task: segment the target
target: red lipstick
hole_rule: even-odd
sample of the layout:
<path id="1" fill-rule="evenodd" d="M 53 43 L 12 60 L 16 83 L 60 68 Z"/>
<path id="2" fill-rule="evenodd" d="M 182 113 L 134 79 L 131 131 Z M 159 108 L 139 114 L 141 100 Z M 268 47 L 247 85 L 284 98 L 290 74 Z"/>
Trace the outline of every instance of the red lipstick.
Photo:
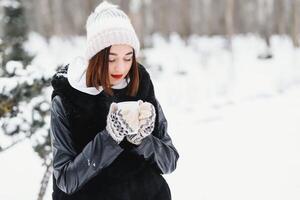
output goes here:
<path id="1" fill-rule="evenodd" d="M 111 76 L 116 79 L 118 79 L 122 78 L 123 75 L 121 74 L 112 74 Z"/>

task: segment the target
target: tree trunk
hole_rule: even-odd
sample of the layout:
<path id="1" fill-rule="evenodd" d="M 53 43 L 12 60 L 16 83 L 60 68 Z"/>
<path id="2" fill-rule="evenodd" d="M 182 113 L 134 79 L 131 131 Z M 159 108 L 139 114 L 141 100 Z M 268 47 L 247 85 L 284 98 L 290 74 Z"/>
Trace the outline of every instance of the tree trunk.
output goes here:
<path id="1" fill-rule="evenodd" d="M 228 39 L 228 48 L 231 49 L 232 43 L 231 45 L 231 40 L 232 36 L 234 33 L 233 16 L 234 18 L 234 0 L 226 0 L 226 4 L 225 17 L 225 23 L 226 35 Z"/>
<path id="2" fill-rule="evenodd" d="M 275 32 L 281 35 L 285 33 L 285 27 L 284 22 L 285 22 L 284 18 L 285 0 L 275 0 L 274 4 L 274 8 L 273 12 L 275 21 Z"/>
<path id="3" fill-rule="evenodd" d="M 292 29 L 292 40 L 295 47 L 299 47 L 299 41 L 298 37 L 299 35 L 299 30 L 298 30 L 299 28 L 298 23 L 299 23 L 298 19 L 299 17 L 298 13 L 299 11 L 299 7 L 300 3 L 299 2 L 300 0 L 293 0 L 292 15 L 292 22 L 293 20 Z"/>
<path id="4" fill-rule="evenodd" d="M 52 161 L 50 164 L 46 165 L 46 169 L 45 171 L 42 179 L 40 188 L 37 200 L 43 200 L 45 194 L 49 181 L 50 177 L 52 173 Z"/>

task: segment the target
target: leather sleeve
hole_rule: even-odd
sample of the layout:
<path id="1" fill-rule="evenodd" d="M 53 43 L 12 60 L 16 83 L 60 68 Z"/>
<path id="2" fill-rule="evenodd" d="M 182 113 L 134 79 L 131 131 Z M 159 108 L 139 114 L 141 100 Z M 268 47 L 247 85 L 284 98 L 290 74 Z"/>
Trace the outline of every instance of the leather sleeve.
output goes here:
<path id="1" fill-rule="evenodd" d="M 148 74 L 147 73 L 149 80 L 148 99 L 154 106 L 156 110 L 156 117 L 155 128 L 152 134 L 142 140 L 142 143 L 133 150 L 137 154 L 142 156 L 153 165 L 161 172 L 159 173 L 165 174 L 173 172 L 176 168 L 179 157 L 178 151 L 177 151 L 172 142 L 171 138 L 168 133 L 168 123 L 164 114 L 161 106 L 155 96 L 153 84 Z"/>
<path id="2" fill-rule="evenodd" d="M 173 144 L 171 139 L 167 131 L 167 121 L 165 117 L 161 107 L 159 103 L 157 103 L 158 107 L 158 114 L 157 112 L 158 118 L 158 128 L 153 131 L 158 131 L 158 133 L 153 133 L 147 137 L 143 139 L 142 143 L 137 147 L 133 150 L 138 154 L 144 156 L 145 159 L 149 161 L 153 164 L 159 169 L 162 174 L 172 173 L 176 168 L 179 155 L 176 149 Z"/>
<path id="3" fill-rule="evenodd" d="M 82 152 L 76 152 L 72 139 L 68 120 L 66 117 L 66 113 L 61 100 L 60 96 L 55 96 L 52 101 L 51 108 L 51 136 L 53 156 L 53 171 L 57 186 L 64 192 L 68 194 L 71 194 L 77 191 L 92 178 L 100 172 L 104 168 L 111 164 L 123 150 L 108 134 L 105 129 L 97 134 L 94 139 L 85 146 Z"/>

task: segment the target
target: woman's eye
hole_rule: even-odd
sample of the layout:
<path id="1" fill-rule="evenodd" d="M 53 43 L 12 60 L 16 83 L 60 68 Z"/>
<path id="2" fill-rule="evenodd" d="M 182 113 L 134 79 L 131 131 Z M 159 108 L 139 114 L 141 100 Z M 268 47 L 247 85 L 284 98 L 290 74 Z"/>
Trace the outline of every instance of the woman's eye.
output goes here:
<path id="1" fill-rule="evenodd" d="M 124 57 L 124 61 L 128 62 L 132 60 L 132 58 L 127 58 L 129 59 L 125 58 Z M 115 59 L 109 59 L 109 62 L 115 62 L 117 60 Z"/>

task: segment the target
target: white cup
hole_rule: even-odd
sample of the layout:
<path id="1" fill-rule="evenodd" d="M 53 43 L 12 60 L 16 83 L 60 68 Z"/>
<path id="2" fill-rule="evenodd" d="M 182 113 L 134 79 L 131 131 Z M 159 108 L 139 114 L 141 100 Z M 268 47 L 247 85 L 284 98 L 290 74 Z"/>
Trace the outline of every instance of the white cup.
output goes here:
<path id="1" fill-rule="evenodd" d="M 139 106 L 142 101 L 123 101 L 125 102 L 121 102 L 117 103 L 118 110 L 122 110 L 121 111 L 123 115 L 129 123 L 131 127 L 130 128 L 134 131 L 127 134 L 129 135 L 136 134 L 138 133 L 139 123 Z"/>

